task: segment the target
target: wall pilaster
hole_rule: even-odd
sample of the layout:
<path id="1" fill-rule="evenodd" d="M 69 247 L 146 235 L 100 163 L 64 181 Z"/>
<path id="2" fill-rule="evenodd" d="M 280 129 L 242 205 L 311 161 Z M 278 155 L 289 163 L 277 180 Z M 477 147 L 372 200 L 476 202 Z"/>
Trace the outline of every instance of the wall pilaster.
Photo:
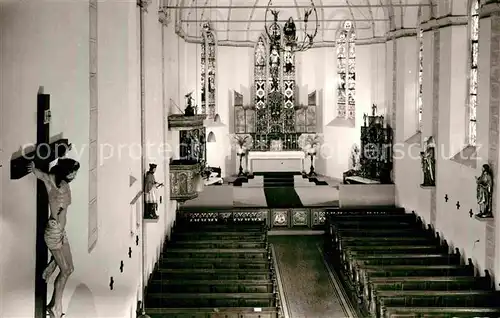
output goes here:
<path id="1" fill-rule="evenodd" d="M 498 264 L 495 260 L 499 252 L 500 244 L 496 244 L 497 238 L 496 231 L 498 220 L 496 209 L 499 197 L 496 184 L 499 182 L 498 170 L 499 152 L 499 123 L 500 101 L 500 8 L 496 4 L 497 9 L 495 12 L 490 5 L 486 5 L 481 8 L 482 18 L 480 19 L 479 40 L 478 85 L 478 103 L 476 116 L 477 122 L 478 156 L 478 174 L 482 164 L 490 164 L 494 178 L 493 185 L 493 197 L 492 208 L 495 219 L 490 219 L 486 221 L 485 241 L 485 268 L 496 274 L 497 278 L 500 271 Z"/>
<path id="2" fill-rule="evenodd" d="M 371 65 L 372 69 L 371 76 L 371 101 L 378 106 L 381 111 L 383 106 L 386 99 L 386 81 L 380 80 L 386 77 L 384 73 L 386 68 L 386 45 L 383 43 L 378 43 L 370 45 L 372 54 L 371 55 Z"/>
<path id="3" fill-rule="evenodd" d="M 438 98 L 439 108 L 439 122 L 438 129 L 433 132 L 438 134 L 440 139 L 438 157 L 440 159 L 446 159 L 452 157 L 464 148 L 465 132 L 464 122 L 466 106 L 468 69 L 466 66 L 469 53 L 469 47 L 467 41 L 467 25 L 452 25 L 440 28 L 439 33 L 439 54 L 437 57 L 439 60 L 439 94 Z"/>
<path id="4" fill-rule="evenodd" d="M 396 47 L 396 62 L 395 77 L 397 80 L 395 84 L 396 91 L 395 94 L 395 103 L 392 114 L 396 121 L 394 125 L 397 129 L 395 132 L 395 143 L 403 143 L 409 138 L 416 134 L 417 123 L 418 119 L 417 112 L 418 72 L 418 42 L 414 34 L 410 35 L 395 39 Z"/>

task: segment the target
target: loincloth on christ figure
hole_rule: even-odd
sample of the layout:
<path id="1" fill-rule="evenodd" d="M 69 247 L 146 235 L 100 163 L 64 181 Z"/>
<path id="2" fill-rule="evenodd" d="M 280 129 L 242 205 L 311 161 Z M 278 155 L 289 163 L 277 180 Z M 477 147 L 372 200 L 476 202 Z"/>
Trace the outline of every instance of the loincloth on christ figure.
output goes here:
<path id="1" fill-rule="evenodd" d="M 67 236 L 65 231 L 57 220 L 51 218 L 48 222 L 44 234 L 44 239 L 47 246 L 50 250 L 57 250 L 62 248 L 63 244 L 68 243 Z"/>

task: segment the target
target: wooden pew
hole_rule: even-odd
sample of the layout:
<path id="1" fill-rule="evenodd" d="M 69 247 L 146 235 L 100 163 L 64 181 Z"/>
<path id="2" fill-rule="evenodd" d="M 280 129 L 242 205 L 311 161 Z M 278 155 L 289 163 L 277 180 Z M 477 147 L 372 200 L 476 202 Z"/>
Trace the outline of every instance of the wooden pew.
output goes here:
<path id="1" fill-rule="evenodd" d="M 272 293 L 148 293 L 148 300 L 146 306 L 151 308 L 172 307 L 209 307 L 213 308 L 224 307 L 272 307 L 276 305 L 275 300 L 275 295 Z"/>
<path id="2" fill-rule="evenodd" d="M 204 249 L 202 250 L 194 249 L 174 248 L 170 248 L 162 255 L 165 257 L 197 258 L 215 258 L 234 259 L 234 258 L 241 259 L 268 259 L 269 255 L 269 250 L 264 248 L 252 249 Z"/>
<path id="3" fill-rule="evenodd" d="M 417 222 L 417 216 L 414 214 L 406 213 L 384 214 L 372 214 L 360 213 L 358 214 L 332 214 L 329 216 L 332 222 L 336 223 L 344 221 L 351 221 L 376 222 L 399 221 L 410 221 L 414 223 Z"/>
<path id="4" fill-rule="evenodd" d="M 254 224 L 217 223 L 206 224 L 178 222 L 175 227 L 170 241 L 165 244 L 159 262 L 148 283 L 147 293 L 146 310 L 151 317 L 188 318 L 197 317 L 252 318 L 276 318 L 280 309 L 280 302 L 277 291 L 277 284 L 267 239 L 267 229 L 264 223 Z"/>
<path id="5" fill-rule="evenodd" d="M 379 291 L 374 293 L 374 302 L 378 313 L 377 317 L 383 317 L 384 313 L 384 308 L 389 307 L 481 307 L 485 308 L 494 306 L 496 298 L 498 298 L 498 293 L 484 290 L 473 290 L 443 291 L 418 290 L 420 291 Z"/>
<path id="6" fill-rule="evenodd" d="M 485 277 L 465 276 L 429 276 L 425 277 L 411 276 L 405 276 L 403 277 L 370 277 L 369 280 L 370 290 L 385 291 L 395 291 L 418 290 L 431 290 L 435 291 L 458 290 L 491 290 L 490 282 Z"/>
<path id="7" fill-rule="evenodd" d="M 261 259 L 252 260 L 251 262 L 245 259 L 240 259 L 206 258 L 196 259 L 198 258 L 161 258 L 158 265 L 162 268 L 167 268 L 172 269 L 181 268 L 188 269 L 186 268 L 199 269 L 241 269 L 270 270 L 271 264 L 269 260 Z"/>
<path id="8" fill-rule="evenodd" d="M 174 292 L 185 293 L 271 293 L 275 292 L 275 287 L 272 281 L 268 279 L 260 280 L 183 280 L 185 279 L 177 280 L 169 279 L 171 280 L 151 280 L 148 286 L 148 291 L 155 293 L 170 293 Z"/>
<path id="9" fill-rule="evenodd" d="M 500 308 L 496 307 L 485 308 L 483 307 L 471 307 L 467 308 L 463 307 L 383 307 L 383 314 L 382 318 L 434 318 L 480 318 L 478 317 L 486 318 L 500 318 Z"/>
<path id="10" fill-rule="evenodd" d="M 165 247 L 167 250 L 171 248 L 201 249 L 250 249 L 267 248 L 267 242 L 257 241 L 247 241 L 213 240 L 202 240 L 198 241 L 194 240 L 184 240 L 182 241 L 176 241 L 172 242 Z"/>
<path id="11" fill-rule="evenodd" d="M 359 267 L 363 273 L 371 277 L 390 277 L 413 276 L 474 276 L 474 269 L 467 265 L 399 265 L 379 266 L 363 265 Z"/>
<path id="12" fill-rule="evenodd" d="M 357 264 L 386 266 L 387 265 L 436 265 L 459 264 L 461 263 L 460 255 L 452 254 L 439 253 L 433 254 L 417 254 L 404 253 L 400 254 L 372 255 L 365 255 L 359 256 L 353 261 Z"/>
<path id="13" fill-rule="evenodd" d="M 467 265 L 398 265 L 382 266 L 360 265 L 356 267 L 354 271 L 356 288 L 359 290 L 361 301 L 364 307 L 373 314 L 373 313 L 377 312 L 376 293 L 377 291 L 370 282 L 379 278 L 402 277 L 413 277 L 423 279 L 423 277 L 434 276 L 455 276 L 474 277 L 474 268 L 471 262 Z"/>
<path id="14" fill-rule="evenodd" d="M 388 238 L 370 237 L 342 237 L 341 240 L 344 245 L 349 246 L 376 246 L 415 245 L 436 245 L 437 243 L 434 238 L 418 236 L 408 236 L 404 237 L 392 237 Z"/>
<path id="15" fill-rule="evenodd" d="M 340 229 L 358 230 L 365 229 L 376 229 L 380 230 L 393 229 L 412 229 L 416 226 L 414 222 L 406 220 L 398 220 L 390 221 L 388 220 L 376 222 L 369 222 L 362 220 L 348 220 L 334 223 L 336 228 Z"/>
<path id="16" fill-rule="evenodd" d="M 185 269 L 172 269 L 158 268 L 156 272 L 153 274 L 156 279 L 164 280 L 165 279 L 174 279 L 197 280 L 236 280 L 240 279 L 245 280 L 260 280 L 271 279 L 271 274 L 269 270 L 259 270 L 237 269 L 193 269 L 189 268 Z"/>
<path id="17" fill-rule="evenodd" d="M 426 232 L 417 231 L 413 228 L 395 228 L 386 228 L 382 229 L 372 228 L 337 228 L 336 230 L 341 237 L 345 237 L 354 236 L 358 237 L 362 236 L 371 237 L 399 237 L 408 235 L 425 236 L 430 235 Z"/>
<path id="18" fill-rule="evenodd" d="M 152 318 L 276 318 L 278 315 L 278 309 L 275 307 L 250 308 L 246 307 L 240 308 L 236 307 L 228 308 L 222 308 L 217 308 L 148 308 L 147 311 L 148 315 Z"/>

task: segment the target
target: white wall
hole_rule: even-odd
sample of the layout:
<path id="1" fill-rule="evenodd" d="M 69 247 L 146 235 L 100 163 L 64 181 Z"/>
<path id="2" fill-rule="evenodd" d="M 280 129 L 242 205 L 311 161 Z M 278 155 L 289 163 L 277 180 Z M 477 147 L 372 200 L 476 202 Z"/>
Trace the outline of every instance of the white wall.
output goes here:
<path id="1" fill-rule="evenodd" d="M 334 50 L 326 51 L 322 59 L 310 57 L 316 62 L 315 69 L 324 73 L 325 78 L 323 87 L 324 93 L 323 116 L 324 114 L 324 132 L 325 138 L 321 156 L 326 159 L 326 171 L 319 172 L 334 178 L 342 178 L 342 173 L 348 170 L 349 160 L 351 150 L 354 144 L 360 145 L 360 134 L 363 123 L 363 113 L 371 113 L 371 105 L 377 102 L 374 98 L 379 95 L 379 85 L 373 85 L 372 79 L 380 68 L 379 61 L 372 58 L 378 56 L 380 48 L 376 45 L 363 45 L 361 46 L 356 46 L 356 108 L 355 123 L 354 127 L 347 125 L 343 125 L 335 119 L 337 115 L 337 93 L 336 54 Z M 322 66 L 323 61 L 327 62 L 329 67 Z M 382 108 L 379 104 L 379 109 L 381 112 Z"/>
<path id="2" fill-rule="evenodd" d="M 419 154 L 421 150 L 420 145 L 404 143 L 399 143 L 398 155 L 395 159 L 396 173 L 396 198 L 399 205 L 406 208 L 408 212 L 414 211 L 422 217 L 426 223 L 431 223 L 452 248 L 457 247 L 466 258 L 471 258 L 478 267 L 480 274 L 484 274 L 486 255 L 485 235 L 487 222 L 480 222 L 469 216 L 469 211 L 478 212 L 475 177 L 480 175 L 480 165 L 484 162 L 478 161 L 478 168 L 471 168 L 449 159 L 465 146 L 465 95 L 467 60 L 465 26 L 453 26 L 439 29 L 439 41 L 435 44 L 432 32 L 426 32 L 424 36 L 424 101 L 423 128 L 425 137 L 431 135 L 438 136 L 436 168 L 436 189 L 423 189 L 419 186 L 423 180 Z M 396 96 L 401 96 L 396 110 L 397 118 L 396 127 L 407 132 L 405 125 L 414 121 L 416 114 L 408 110 L 408 104 L 402 96 L 409 91 L 402 86 L 398 86 Z M 488 127 L 488 111 L 478 111 L 478 126 Z M 407 60 L 405 53 L 398 51 L 397 60 Z M 439 94 L 433 95 L 433 85 L 439 85 Z M 435 45 L 439 45 L 439 51 L 435 52 Z M 460 202 L 460 208 L 457 208 L 456 202 Z M 435 64 L 434 59 L 439 59 L 439 63 Z M 401 132 L 398 141 L 403 139 Z M 484 138 L 477 142 L 483 144 Z M 401 65 L 411 66 L 405 62 Z M 404 72 L 396 73 L 403 76 Z M 448 197 L 447 203 L 444 196 Z M 434 125 L 435 120 L 438 124 Z"/>
<path id="3" fill-rule="evenodd" d="M 89 2 L 69 2 L 63 5 L 59 2 L 25 1 L 0 7 L 1 51 L 1 121 L 2 153 L 0 235 L 2 247 L 0 285 L 2 289 L 0 317 L 32 317 L 34 308 L 35 238 L 35 180 L 32 175 L 19 180 L 10 180 L 8 159 L 22 145 L 34 142 L 36 137 L 36 96 L 39 86 L 44 86 L 45 93 L 50 94 L 52 111 L 51 134 L 63 133 L 74 146 L 71 156 L 81 161 L 81 169 L 75 181 L 71 183 L 73 201 L 68 213 L 67 233 L 71 244 L 75 268 L 66 288 L 63 301 L 64 311 L 70 317 L 128 317 L 135 309 L 141 281 L 140 277 L 141 241 L 136 247 L 135 236 L 142 237 L 129 203 L 141 189 L 143 174 L 140 158 L 140 139 L 139 32 L 138 9 L 135 2 L 98 2 L 98 27 L 99 139 L 101 146 L 101 159 L 99 163 L 98 208 L 99 237 L 95 248 L 88 254 L 88 194 L 89 182 L 87 145 L 89 136 Z M 161 69 L 161 26 L 157 19 L 158 1 L 153 1 L 146 16 L 146 117 L 147 122 L 146 139 L 156 149 L 165 142 L 162 112 L 163 105 L 171 98 L 178 101 L 178 89 L 169 88 L 163 96 Z M 159 190 L 164 203 L 159 209 L 160 221 L 146 224 L 147 243 L 147 273 L 151 271 L 161 245 L 175 218 L 175 204 L 169 200 L 168 170 L 163 169 L 163 158 L 154 153 L 148 160 L 158 163 L 157 180 L 166 184 L 165 190 Z M 108 286 L 111 275 L 116 282 L 113 292 Z M 176 86 L 176 79 L 168 77 L 164 80 Z M 175 40 L 171 26 L 165 33 Z M 138 180 L 130 187 L 130 175 Z M 124 260 L 124 272 L 120 274 L 119 267 Z M 132 257 L 128 258 L 128 247 L 132 247 Z M 173 54 L 168 58 L 179 59 L 178 54 Z M 171 68 L 174 63 L 166 63 L 166 69 Z"/>

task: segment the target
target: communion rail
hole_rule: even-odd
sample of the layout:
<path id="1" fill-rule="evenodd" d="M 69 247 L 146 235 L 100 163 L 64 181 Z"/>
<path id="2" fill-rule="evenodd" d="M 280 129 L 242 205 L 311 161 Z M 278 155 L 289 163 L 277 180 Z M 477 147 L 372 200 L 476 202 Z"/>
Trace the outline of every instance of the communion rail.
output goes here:
<path id="1" fill-rule="evenodd" d="M 326 218 L 330 216 L 339 215 L 374 215 L 392 213 L 403 213 L 405 209 L 395 208 L 376 207 L 368 209 L 364 208 L 343 208 L 328 206 L 316 206 L 314 207 L 288 208 L 248 207 L 181 207 L 178 211 L 177 219 L 189 223 L 225 223 L 230 222 L 235 223 L 264 222 L 268 229 L 303 229 L 324 230 Z"/>

